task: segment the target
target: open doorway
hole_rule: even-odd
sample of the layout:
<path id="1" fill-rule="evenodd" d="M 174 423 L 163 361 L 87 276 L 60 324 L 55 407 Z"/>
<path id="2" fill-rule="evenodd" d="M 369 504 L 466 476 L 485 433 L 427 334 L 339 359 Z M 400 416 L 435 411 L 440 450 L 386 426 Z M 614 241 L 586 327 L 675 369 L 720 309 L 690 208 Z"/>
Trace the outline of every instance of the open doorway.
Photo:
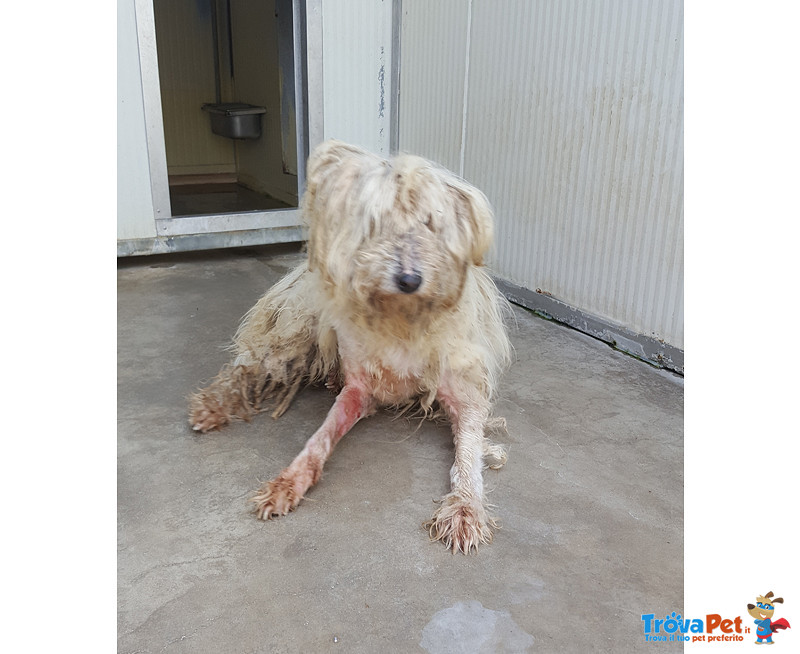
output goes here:
<path id="1" fill-rule="evenodd" d="M 298 207 L 298 131 L 296 121 L 292 0 L 153 0 L 171 216 L 175 217 L 259 212 Z"/>

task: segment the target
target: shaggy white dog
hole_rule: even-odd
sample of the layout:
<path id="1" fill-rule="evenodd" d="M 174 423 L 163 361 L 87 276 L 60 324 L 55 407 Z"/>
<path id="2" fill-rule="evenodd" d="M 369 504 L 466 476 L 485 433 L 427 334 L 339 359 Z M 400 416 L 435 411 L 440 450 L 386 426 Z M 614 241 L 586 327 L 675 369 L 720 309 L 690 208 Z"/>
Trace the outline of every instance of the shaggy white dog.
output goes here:
<path id="1" fill-rule="evenodd" d="M 269 399 L 275 402 L 273 417 L 281 416 L 302 384 L 322 382 L 340 390 L 331 411 L 294 461 L 253 498 L 260 519 L 291 512 L 318 478 L 336 443 L 361 419 L 386 406 L 405 411 L 414 408 L 449 419 L 454 436 L 455 460 L 450 472 L 451 488 L 427 524 L 431 537 L 463 553 L 491 540 L 494 521 L 487 512 L 482 479 L 485 456 L 495 468 L 506 462 L 504 449 L 489 442 L 485 434 L 490 422 L 490 409 L 499 373 L 509 360 L 510 347 L 502 319 L 507 305 L 481 263 L 492 241 L 492 212 L 484 195 L 460 178 L 420 157 L 402 155 L 388 161 L 342 142 L 328 141 L 317 147 L 309 158 L 302 209 L 309 226 L 308 260 L 271 288 L 246 315 L 234 338 L 235 361 L 223 368 L 211 385 L 191 396 L 191 425 L 201 432 L 219 428 L 234 419 L 250 419 Z"/>

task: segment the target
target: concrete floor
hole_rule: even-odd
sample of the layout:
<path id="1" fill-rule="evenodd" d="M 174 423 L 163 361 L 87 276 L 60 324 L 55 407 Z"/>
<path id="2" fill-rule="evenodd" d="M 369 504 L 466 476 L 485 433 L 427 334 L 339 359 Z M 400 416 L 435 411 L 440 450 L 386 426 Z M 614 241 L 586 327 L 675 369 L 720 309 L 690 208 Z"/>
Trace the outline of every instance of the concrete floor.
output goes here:
<path id="1" fill-rule="evenodd" d="M 224 653 L 287 652 L 637 652 L 651 649 L 643 635 L 641 614 L 680 612 L 683 604 L 683 382 L 581 334 L 518 309 L 512 335 L 516 360 L 503 381 L 496 413 L 507 417 L 509 460 L 504 469 L 485 474 L 502 528 L 475 556 L 452 555 L 421 528 L 447 489 L 452 447 L 449 428 L 379 414 L 359 424 L 338 444 L 322 479 L 294 514 L 264 523 L 249 513 L 249 494 L 290 462 L 320 423 L 334 399 L 326 390 L 308 389 L 277 422 L 265 414 L 217 433 L 197 437 L 188 426 L 184 397 L 228 359 L 223 349 L 242 315 L 258 296 L 301 258 L 295 248 L 277 247 L 120 261 L 118 277 L 118 652 Z"/>

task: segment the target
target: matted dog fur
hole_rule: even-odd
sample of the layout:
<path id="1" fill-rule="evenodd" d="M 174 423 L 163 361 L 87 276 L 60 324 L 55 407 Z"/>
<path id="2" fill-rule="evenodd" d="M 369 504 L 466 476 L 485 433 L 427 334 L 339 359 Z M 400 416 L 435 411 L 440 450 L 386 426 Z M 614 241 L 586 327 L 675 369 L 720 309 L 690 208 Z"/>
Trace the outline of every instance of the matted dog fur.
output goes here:
<path id="1" fill-rule="evenodd" d="M 495 521 L 488 515 L 483 483 L 483 466 L 501 467 L 507 458 L 503 448 L 487 440 L 491 407 L 499 374 L 509 361 L 510 347 L 503 320 L 508 305 L 483 267 L 483 259 L 493 239 L 492 213 L 485 195 L 461 179 L 421 157 L 403 155 L 387 160 L 341 142 L 329 140 L 316 148 L 307 162 L 307 187 L 301 207 L 309 228 L 308 259 L 275 285 L 246 314 L 233 340 L 234 358 L 208 386 L 190 397 L 190 421 L 195 431 L 208 432 L 237 419 L 247 420 L 270 405 L 276 418 L 284 413 L 301 386 L 321 382 L 340 391 L 327 417 L 292 463 L 253 497 L 258 518 L 267 519 L 292 512 L 319 477 L 336 443 L 359 421 L 384 406 L 403 411 L 412 408 L 448 418 L 454 435 L 455 461 L 450 471 L 451 489 L 426 525 L 431 537 L 454 551 L 467 552 L 491 540 Z"/>

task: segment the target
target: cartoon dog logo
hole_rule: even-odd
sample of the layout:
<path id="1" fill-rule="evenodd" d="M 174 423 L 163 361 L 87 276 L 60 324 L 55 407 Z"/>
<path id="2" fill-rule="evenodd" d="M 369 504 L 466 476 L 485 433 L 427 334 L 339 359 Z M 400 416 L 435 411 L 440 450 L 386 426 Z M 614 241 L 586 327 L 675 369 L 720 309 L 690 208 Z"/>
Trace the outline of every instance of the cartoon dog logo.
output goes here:
<path id="1" fill-rule="evenodd" d="M 777 603 L 783 603 L 784 599 L 779 597 L 773 599 L 773 592 L 769 591 L 765 596 L 757 596 L 757 605 L 749 604 L 747 606 L 749 615 L 755 618 L 755 623 L 757 626 L 757 639 L 756 644 L 774 644 L 771 635 L 781 629 L 791 628 L 789 622 L 785 619 L 781 619 L 773 622 L 771 619 L 774 613 L 774 605 Z"/>

